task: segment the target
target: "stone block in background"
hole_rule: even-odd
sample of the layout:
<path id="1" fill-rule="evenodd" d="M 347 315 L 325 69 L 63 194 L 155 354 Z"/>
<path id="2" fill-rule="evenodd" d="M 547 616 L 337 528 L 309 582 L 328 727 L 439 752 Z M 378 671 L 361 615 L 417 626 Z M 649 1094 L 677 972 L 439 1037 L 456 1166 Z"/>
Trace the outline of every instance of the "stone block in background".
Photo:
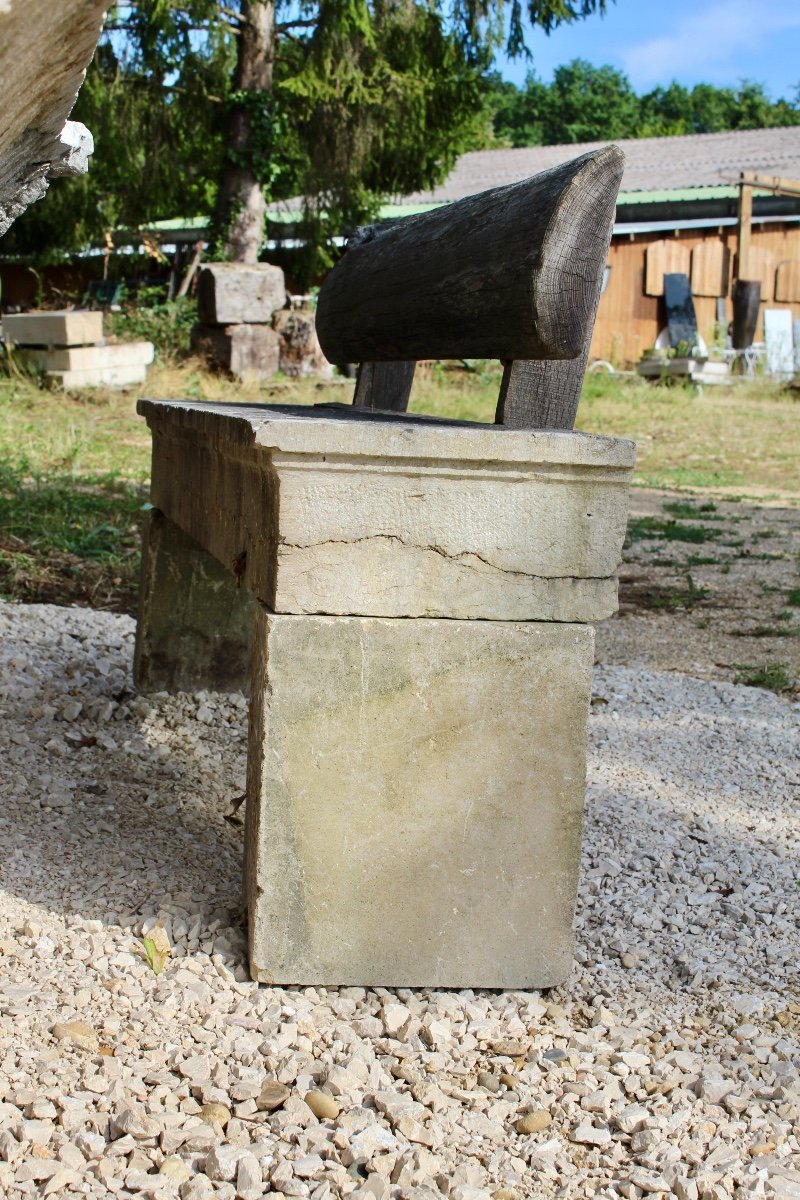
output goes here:
<path id="1" fill-rule="evenodd" d="M 18 354 L 29 363 L 44 372 L 46 381 L 59 384 L 65 388 L 101 386 L 126 386 L 145 382 L 147 366 L 153 362 L 154 346 L 149 342 L 120 342 L 108 344 L 45 349 L 21 348 Z"/>
<path id="2" fill-rule="evenodd" d="M 211 263 L 200 269 L 198 281 L 198 314 L 201 324 L 218 325 L 237 325 L 249 323 L 271 324 L 274 313 L 286 304 L 284 273 L 279 267 L 264 263 L 251 264 L 235 263 Z"/>
<path id="3" fill-rule="evenodd" d="M 191 341 L 193 350 L 212 361 L 217 366 L 226 369 L 235 377 L 242 380 L 246 378 L 264 380 L 271 378 L 278 372 L 280 360 L 280 341 L 277 333 L 270 326 L 261 324 L 244 324 L 224 326 L 206 324 L 193 326 Z"/>
<path id="4" fill-rule="evenodd" d="M 93 345 L 103 340 L 103 313 L 99 311 L 79 310 L 65 310 L 21 313 L 4 315 L 2 322 L 3 336 L 15 345 L 24 346 L 41 346 L 74 347 Z"/>
<path id="5" fill-rule="evenodd" d="M 331 378 L 334 370 L 324 355 L 317 340 L 314 311 L 303 309 L 283 309 L 275 314 L 274 326 L 280 338 L 280 371 L 289 378 L 304 378 L 308 377 Z"/>
<path id="6" fill-rule="evenodd" d="M 585 738 L 593 658 L 593 631 L 587 626 L 551 623 L 274 615 L 258 607 L 256 621 L 251 727 L 248 783 L 245 876 L 252 976 L 267 983 L 543 989 L 563 981 L 571 967 L 585 777 Z"/>

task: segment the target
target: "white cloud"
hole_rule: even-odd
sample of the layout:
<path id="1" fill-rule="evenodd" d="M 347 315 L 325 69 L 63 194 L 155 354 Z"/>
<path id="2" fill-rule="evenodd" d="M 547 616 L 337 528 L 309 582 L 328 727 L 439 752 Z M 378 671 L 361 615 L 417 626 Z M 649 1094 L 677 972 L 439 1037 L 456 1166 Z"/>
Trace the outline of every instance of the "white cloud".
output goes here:
<path id="1" fill-rule="evenodd" d="M 753 51 L 775 37 L 800 28 L 800 3 L 796 0 L 772 0 L 767 5 L 750 0 L 718 0 L 710 5 L 698 5 L 699 11 L 678 20 L 672 32 L 648 39 L 621 50 L 625 69 L 637 89 L 668 83 L 676 76 L 698 71 L 707 82 L 729 82 L 732 76 L 746 76 L 748 72 L 736 63 L 743 51 Z M 659 6 L 661 14 L 669 9 Z"/>

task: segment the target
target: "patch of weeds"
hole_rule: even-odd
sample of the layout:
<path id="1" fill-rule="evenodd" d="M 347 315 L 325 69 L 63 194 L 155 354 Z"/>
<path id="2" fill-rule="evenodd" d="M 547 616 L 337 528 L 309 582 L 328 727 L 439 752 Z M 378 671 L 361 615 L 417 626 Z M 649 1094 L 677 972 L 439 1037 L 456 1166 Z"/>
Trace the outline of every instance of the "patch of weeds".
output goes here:
<path id="1" fill-rule="evenodd" d="M 726 575 L 730 573 L 731 567 L 731 563 L 724 563 L 720 568 L 720 573 Z"/>
<path id="2" fill-rule="evenodd" d="M 722 561 L 714 556 L 694 555 L 689 555 L 687 559 L 687 564 L 689 567 L 706 565 L 717 565 Z"/>
<path id="3" fill-rule="evenodd" d="M 682 500 L 664 502 L 663 507 L 664 512 L 671 514 L 674 517 L 695 517 L 700 514 L 708 514 L 717 512 L 717 505 L 711 501 L 699 504 L 694 501 Z M 719 517 L 715 519 L 723 519 L 725 518 Z"/>
<path id="4" fill-rule="evenodd" d="M 778 692 L 785 692 L 793 689 L 793 684 L 787 664 L 780 662 L 774 662 L 756 666 L 752 666 L 744 664 L 733 664 L 737 673 L 734 678 L 735 683 L 753 687 L 759 687 Z"/>
<path id="5" fill-rule="evenodd" d="M 660 611 L 689 611 L 708 597 L 709 589 L 695 584 L 691 574 L 686 574 L 686 588 L 670 587 L 654 584 L 645 578 L 622 580 L 620 584 L 620 605 L 626 609 L 642 609 Z"/>
<path id="6" fill-rule="evenodd" d="M 786 603 L 793 607 L 800 607 L 800 588 L 793 588 L 786 594 Z"/>
<path id="7" fill-rule="evenodd" d="M 650 560 L 652 566 L 673 567 L 678 565 L 677 559 L 658 557 Z"/>
<path id="8" fill-rule="evenodd" d="M 785 609 L 780 611 L 777 615 L 777 619 L 783 621 L 793 621 L 797 614 L 790 609 Z"/>
<path id="9" fill-rule="evenodd" d="M 163 360 L 174 361 L 186 356 L 189 350 L 191 329 L 197 320 L 197 303 L 185 297 L 171 301 L 164 300 L 162 288 L 139 288 L 137 295 L 123 299 L 121 311 L 109 313 L 106 320 L 111 333 L 123 340 L 146 340 L 154 343 L 158 357 Z"/>
<path id="10" fill-rule="evenodd" d="M 732 636 L 739 637 L 768 638 L 792 638 L 797 636 L 798 630 L 788 628 L 763 625 L 759 625 L 750 629 L 745 629 L 732 631 Z"/>
<path id="11" fill-rule="evenodd" d="M 757 541 L 774 538 L 777 534 L 777 532 L 773 530 L 764 530 L 762 531 L 758 531 L 753 534 L 753 539 Z"/>
<path id="12" fill-rule="evenodd" d="M 762 580 L 757 581 L 759 587 L 764 594 L 774 593 L 780 590 L 776 585 L 772 585 Z"/>
<path id="13" fill-rule="evenodd" d="M 753 553 L 745 551 L 740 557 L 748 557 L 755 561 L 778 561 L 782 560 L 786 557 L 785 554 L 779 553 Z"/>
<path id="14" fill-rule="evenodd" d="M 626 540 L 627 545 L 646 539 L 656 539 L 687 542 L 688 543 L 700 543 L 718 538 L 719 530 L 709 529 L 702 525 L 694 525 L 653 516 L 629 518 Z"/>
<path id="15" fill-rule="evenodd" d="M 146 497 L 142 489 L 113 475 L 89 476 L 31 474 L 24 461 L 0 460 L 0 590 L 7 597 L 18 601 L 81 604 L 118 611 L 135 612 L 139 568 L 141 511 Z"/>

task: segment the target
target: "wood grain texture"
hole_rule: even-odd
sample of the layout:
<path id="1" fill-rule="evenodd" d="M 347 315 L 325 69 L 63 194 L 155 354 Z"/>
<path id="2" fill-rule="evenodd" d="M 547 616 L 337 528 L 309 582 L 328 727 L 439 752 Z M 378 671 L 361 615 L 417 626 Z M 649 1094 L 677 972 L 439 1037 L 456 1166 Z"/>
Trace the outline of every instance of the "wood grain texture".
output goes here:
<path id="1" fill-rule="evenodd" d="M 751 242 L 748 254 L 748 263 L 747 274 L 737 269 L 737 279 L 759 281 L 761 288 L 761 302 L 770 301 L 774 298 L 776 257 L 771 249 L 759 247 Z"/>
<path id="2" fill-rule="evenodd" d="M 742 184 L 739 189 L 737 236 L 737 278 L 741 280 L 749 280 L 751 276 L 750 250 L 751 244 L 753 188 Z"/>
<path id="3" fill-rule="evenodd" d="M 355 406 L 377 410 L 385 410 L 405 412 L 407 409 L 417 363 L 412 360 L 385 363 L 365 362 L 359 366 L 353 403 Z"/>
<path id="4" fill-rule="evenodd" d="M 584 378 L 588 354 L 588 343 L 583 352 L 577 359 L 540 361 L 518 360 L 505 365 L 496 414 L 496 424 L 511 428 L 569 430 L 573 428 Z"/>
<path id="5" fill-rule="evenodd" d="M 684 242 L 674 238 L 656 241 L 647 246 L 645 274 L 645 293 L 650 296 L 664 296 L 664 287 L 663 278 L 666 273 L 679 273 L 688 274 L 690 264 L 688 248 Z"/>
<path id="6" fill-rule="evenodd" d="M 691 253 L 691 290 L 693 295 L 717 297 L 728 295 L 730 272 L 730 256 L 726 246 L 721 240 L 717 241 L 707 240 L 694 247 Z"/>
<path id="7" fill-rule="evenodd" d="M 371 231 L 346 253 L 321 286 L 316 324 L 323 351 L 330 361 L 384 361 L 429 358 L 570 359 L 581 354 L 591 331 L 597 293 L 605 262 L 624 157 L 617 147 L 609 146 L 523 181 L 495 189 Z"/>
<path id="8" fill-rule="evenodd" d="M 608 286 L 601 298 L 591 346 L 590 359 L 606 359 L 620 366 L 635 363 L 646 348 L 652 346 L 665 323 L 660 298 L 645 295 L 645 252 L 650 241 L 662 239 L 660 233 L 637 234 L 632 238 L 626 233 L 613 236 L 609 254 L 611 270 Z M 800 259 L 800 226 L 787 222 L 754 224 L 751 247 L 754 262 L 763 261 L 764 251 L 770 255 L 774 264 L 787 260 Z M 681 230 L 679 240 L 691 251 L 706 240 L 723 241 L 732 260 L 736 250 L 736 225 L 721 228 Z M 694 296 L 699 331 L 709 345 L 714 337 L 717 318 L 717 297 Z M 730 289 L 725 302 L 724 323 L 729 323 L 732 318 Z M 800 320 L 800 301 L 792 302 L 794 318 Z M 760 315 L 756 335 L 757 341 L 762 339 L 762 320 Z M 768 303 L 762 300 L 761 315 Z"/>
<path id="9" fill-rule="evenodd" d="M 776 271 L 774 297 L 776 301 L 785 302 L 800 302 L 800 259 L 782 261 L 778 265 Z"/>
<path id="10" fill-rule="evenodd" d="M 5 0 L 0 5 L 0 77 L 2 81 L 2 108 L 0 112 L 0 234 L 29 204 L 44 196 L 50 176 L 62 172 L 69 151 L 60 137 L 101 32 L 106 0 L 62 0 L 57 4 L 43 0 Z"/>

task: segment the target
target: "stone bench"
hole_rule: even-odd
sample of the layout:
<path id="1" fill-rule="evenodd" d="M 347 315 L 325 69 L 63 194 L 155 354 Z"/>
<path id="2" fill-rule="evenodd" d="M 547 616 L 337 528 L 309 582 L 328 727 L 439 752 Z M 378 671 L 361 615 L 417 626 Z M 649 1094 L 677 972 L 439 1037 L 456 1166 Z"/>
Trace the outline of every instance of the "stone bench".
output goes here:
<path id="1" fill-rule="evenodd" d="M 244 865 L 252 976 L 273 983 L 516 988 L 552 986 L 570 971 L 585 778 L 585 741 L 593 656 L 593 622 L 616 608 L 616 573 L 626 524 L 626 491 L 633 463 L 633 443 L 571 432 L 572 424 L 612 221 L 621 157 L 612 148 L 527 181 L 359 236 L 323 285 L 317 322 L 324 351 L 334 361 L 361 360 L 355 405 L 306 407 L 141 401 L 153 435 L 152 510 L 144 557 L 135 674 L 142 689 L 244 688 L 251 695 Z M 479 425 L 407 415 L 404 410 L 417 357 L 489 355 L 506 360 L 499 425 Z M 480 305 L 502 304 L 504 320 L 488 333 Z M 411 257 L 424 267 L 420 292 L 413 293 Z"/>

